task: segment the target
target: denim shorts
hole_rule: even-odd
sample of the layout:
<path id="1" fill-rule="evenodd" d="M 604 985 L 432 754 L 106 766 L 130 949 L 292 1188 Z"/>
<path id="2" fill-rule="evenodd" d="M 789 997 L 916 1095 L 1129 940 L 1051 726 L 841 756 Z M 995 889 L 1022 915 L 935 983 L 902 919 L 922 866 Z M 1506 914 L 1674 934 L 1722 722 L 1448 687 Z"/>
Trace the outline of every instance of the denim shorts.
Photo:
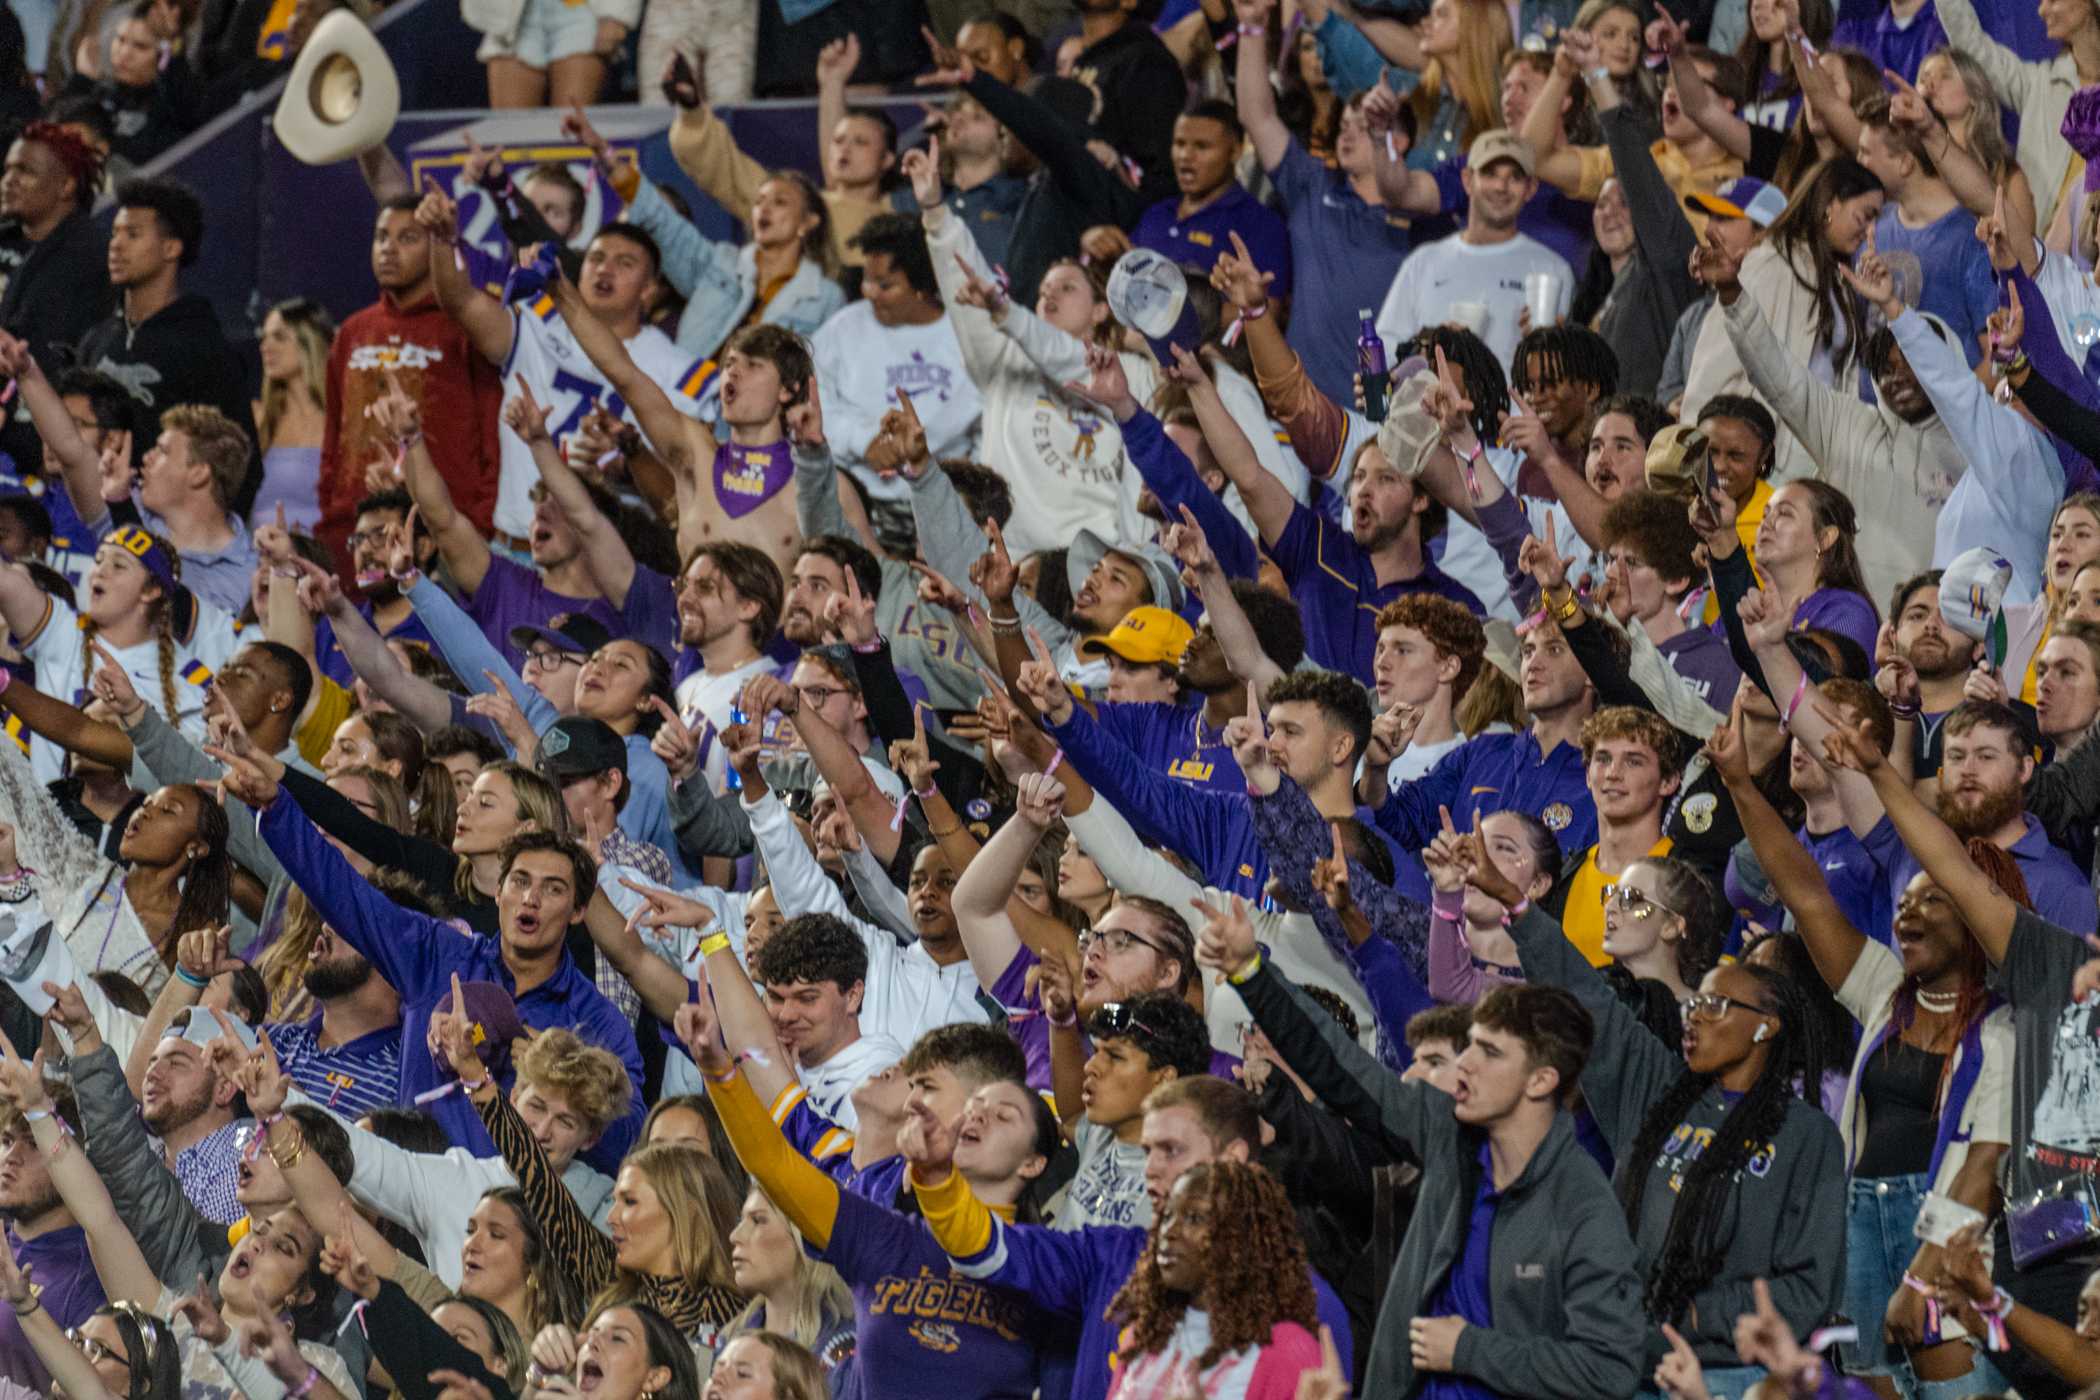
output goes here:
<path id="1" fill-rule="evenodd" d="M 582 0 L 567 4 L 564 0 L 525 0 L 514 41 L 506 44 L 493 36 L 485 36 L 476 57 L 484 62 L 494 57 L 512 57 L 534 69 L 544 70 L 557 61 L 595 52 L 598 18 L 593 8 Z"/>
<path id="2" fill-rule="evenodd" d="M 1919 1245 L 1912 1232 L 1931 1181 L 1925 1173 L 1879 1178 L 1855 1178 L 1850 1181 L 1845 1265 L 1845 1314 L 1858 1328 L 1860 1339 L 1841 1348 L 1846 1371 L 1852 1375 L 1907 1375 L 1908 1365 L 1902 1350 L 1883 1341 L 1885 1312 Z"/>
<path id="3" fill-rule="evenodd" d="M 1705 1367 L 1702 1372 L 1704 1383 L 1711 1400 L 1743 1400 L 1758 1383 L 1766 1378 L 1768 1372 L 1762 1367 L 1735 1366 L 1731 1367 Z M 1637 1394 L 1643 1400 L 1655 1400 L 1661 1394 L 1654 1386 L 1651 1378 Z"/>

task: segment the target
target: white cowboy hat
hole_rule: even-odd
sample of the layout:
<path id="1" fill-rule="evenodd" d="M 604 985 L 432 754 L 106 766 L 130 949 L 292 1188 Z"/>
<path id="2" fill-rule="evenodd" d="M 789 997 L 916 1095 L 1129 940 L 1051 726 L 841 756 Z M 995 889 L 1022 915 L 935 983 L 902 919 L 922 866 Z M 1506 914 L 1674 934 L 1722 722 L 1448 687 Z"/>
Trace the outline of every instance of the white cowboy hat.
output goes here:
<path id="1" fill-rule="evenodd" d="M 400 113 L 401 97 L 397 70 L 369 28 L 351 10 L 341 7 L 321 19 L 294 62 L 272 122 L 277 139 L 298 159 L 312 165 L 330 164 L 362 154 L 383 141 Z"/>

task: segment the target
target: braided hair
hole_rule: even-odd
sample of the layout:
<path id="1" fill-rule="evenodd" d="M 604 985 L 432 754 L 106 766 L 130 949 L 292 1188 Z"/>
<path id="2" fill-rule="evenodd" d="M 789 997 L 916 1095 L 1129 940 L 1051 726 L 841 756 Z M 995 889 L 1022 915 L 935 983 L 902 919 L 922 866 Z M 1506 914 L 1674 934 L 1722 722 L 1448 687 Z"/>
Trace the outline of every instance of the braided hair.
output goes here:
<path id="1" fill-rule="evenodd" d="M 1438 325 L 1426 327 L 1397 351 L 1400 358 L 1418 354 L 1434 365 L 1436 349 L 1442 349 L 1449 364 L 1459 375 L 1462 391 L 1475 407 L 1470 421 L 1483 444 L 1497 441 L 1502 421 L 1511 408 L 1507 378 L 1498 357 L 1477 334 L 1460 327 Z"/>
<path id="2" fill-rule="evenodd" d="M 1763 1069 L 1754 1084 L 1730 1107 L 1708 1147 L 1683 1170 L 1681 1186 L 1661 1248 L 1652 1264 L 1643 1299 L 1648 1315 L 1659 1322 L 1673 1322 L 1722 1268 L 1728 1241 L 1718 1237 L 1723 1211 L 1737 1175 L 1777 1136 L 1789 1108 L 1804 1092 L 1818 1093 L 1828 1064 L 1812 1052 L 1812 1038 L 1803 1031 L 1811 1016 L 1795 978 L 1745 962 L 1739 969 L 1760 983 L 1759 1008 L 1780 1024 Z M 1623 1164 L 1618 1191 L 1630 1229 L 1638 1236 L 1647 1189 L 1664 1142 L 1690 1109 L 1716 1086 L 1716 1077 L 1686 1072 L 1650 1109 Z"/>
<path id="3" fill-rule="evenodd" d="M 158 648 L 158 670 L 162 696 L 162 714 L 172 726 L 179 719 L 180 711 L 175 681 L 174 600 L 155 580 L 152 585 L 159 593 L 145 604 Z M 82 639 L 82 689 L 91 693 L 91 684 L 96 662 L 94 642 L 99 630 L 97 624 L 83 612 L 78 616 Z M 152 540 L 160 549 L 179 583 L 181 574 L 180 556 L 169 542 L 154 534 Z"/>
<path id="4" fill-rule="evenodd" d="M 1282 1185 L 1261 1166 L 1221 1158 L 1189 1168 L 1176 1190 L 1207 1193 L 1214 1223 L 1207 1271 L 1211 1343 L 1196 1364 L 1206 1370 L 1234 1351 L 1267 1345 L 1276 1323 L 1293 1320 L 1310 1332 L 1318 1330 L 1315 1297 L 1296 1212 Z M 1132 1274 L 1109 1305 L 1109 1314 L 1128 1323 L 1129 1337 L 1119 1356 L 1126 1362 L 1164 1347 L 1194 1299 L 1167 1287 L 1158 1270 L 1157 1249 L 1167 1210 L 1160 1210 Z M 1223 1221 L 1232 1221 L 1230 1246 L 1223 1239 Z"/>
<path id="5" fill-rule="evenodd" d="M 1527 396 L 1548 385 L 1571 381 L 1591 386 L 1600 400 L 1617 393 L 1619 368 L 1617 356 L 1607 339 L 1588 327 L 1570 322 L 1536 327 L 1520 339 L 1513 353 L 1511 378 L 1514 389 Z"/>

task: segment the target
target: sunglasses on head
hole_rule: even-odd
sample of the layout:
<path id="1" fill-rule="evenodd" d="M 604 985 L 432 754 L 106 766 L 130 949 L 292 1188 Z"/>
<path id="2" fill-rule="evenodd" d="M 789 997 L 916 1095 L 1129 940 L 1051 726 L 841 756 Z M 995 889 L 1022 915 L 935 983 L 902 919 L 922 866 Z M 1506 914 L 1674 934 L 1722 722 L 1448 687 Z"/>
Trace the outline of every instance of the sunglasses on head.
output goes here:
<path id="1" fill-rule="evenodd" d="M 1115 1037 L 1127 1037 L 1134 1031 L 1156 1038 L 1161 1034 L 1137 1016 L 1133 1008 L 1123 1002 L 1111 1002 L 1101 1006 L 1092 1019 L 1098 1034 Z"/>

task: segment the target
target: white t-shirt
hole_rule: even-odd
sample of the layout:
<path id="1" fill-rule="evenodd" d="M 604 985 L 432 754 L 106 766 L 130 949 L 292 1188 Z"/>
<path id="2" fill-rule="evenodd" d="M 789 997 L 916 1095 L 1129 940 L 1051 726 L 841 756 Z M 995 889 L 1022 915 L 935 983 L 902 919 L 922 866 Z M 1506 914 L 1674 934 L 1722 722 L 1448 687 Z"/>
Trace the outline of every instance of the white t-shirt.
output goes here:
<path id="1" fill-rule="evenodd" d="M 1389 788 L 1396 791 L 1404 784 L 1423 777 L 1446 755 L 1465 743 L 1465 735 L 1459 734 L 1446 741 L 1427 744 L 1412 744 L 1392 760 L 1387 771 Z"/>
<path id="2" fill-rule="evenodd" d="M 858 1131 L 857 1111 L 851 1101 L 851 1092 L 874 1075 L 903 1059 L 904 1050 L 886 1035 L 865 1033 L 818 1066 L 797 1065 L 798 1076 L 814 1109 L 827 1120 L 850 1131 Z"/>
<path id="3" fill-rule="evenodd" d="M 1119 1142 L 1111 1129 L 1082 1118 L 1072 1137 L 1080 1160 L 1059 1207 L 1054 1227 L 1065 1231 L 1092 1225 L 1106 1225 L 1150 1228 L 1153 1214 L 1144 1179 L 1146 1153 L 1140 1144 Z"/>
<path id="4" fill-rule="evenodd" d="M 550 409 L 547 426 L 556 444 L 563 444 L 594 405 L 601 403 L 624 423 L 635 423 L 631 410 L 606 382 L 555 311 L 550 296 L 511 309 L 514 331 L 510 356 L 502 368 L 506 381 L 515 373 L 530 389 L 538 403 Z M 647 324 L 624 345 L 638 368 L 669 395 L 679 411 L 698 419 L 701 408 L 693 397 L 710 363 L 679 349 L 671 337 Z M 541 477 L 527 444 L 506 426 L 502 430 L 499 487 L 493 522 L 498 531 L 521 538 L 529 534 L 533 509 L 529 491 Z"/>
<path id="5" fill-rule="evenodd" d="M 700 766 L 712 791 L 721 793 L 727 768 L 727 749 L 720 741 L 720 731 L 733 723 L 731 712 L 738 697 L 750 679 L 761 674 L 775 674 L 779 669 L 778 663 L 763 654 L 718 676 L 701 668 L 679 682 L 674 695 L 682 722 L 701 734 Z M 702 723 L 713 727 L 707 731 L 699 731 Z"/>
<path id="6" fill-rule="evenodd" d="M 1467 244 L 1459 234 L 1419 247 L 1403 261 L 1377 319 L 1377 329 L 1389 346 L 1400 344 L 1426 326 L 1467 319 L 1454 313 L 1454 303 L 1478 303 L 1486 308 L 1486 325 L 1479 333 L 1507 370 L 1519 337 L 1518 320 L 1525 303 L 1525 278 L 1532 273 L 1549 273 L 1558 278 L 1557 314 L 1565 314 L 1572 294 L 1573 272 L 1564 258 L 1528 235 L 1519 234 L 1505 241 L 1487 245 Z"/>
<path id="7" fill-rule="evenodd" d="M 867 301 L 848 304 L 828 320 L 811 339 L 828 437 L 838 463 L 849 468 L 878 499 L 907 500 L 910 486 L 900 476 L 884 481 L 866 468 L 864 458 L 886 412 L 896 406 L 895 392 L 909 393 L 935 459 L 975 458 L 982 406 L 978 388 L 965 367 L 952 323 L 945 314 L 929 324 L 886 327 L 878 323 Z"/>
<path id="8" fill-rule="evenodd" d="M 140 698 L 194 741 L 203 742 L 202 706 L 213 675 L 242 643 L 234 622 L 224 611 L 198 598 L 195 628 L 188 644 L 176 641 L 172 655 L 177 714 L 165 715 L 159 642 L 152 638 L 128 647 L 115 647 L 98 638 L 123 669 Z M 60 599 L 52 598 L 50 614 L 32 642 L 22 649 L 25 657 L 35 664 L 38 689 L 73 705 L 88 700 L 82 659 L 87 647 L 77 612 Z M 41 782 L 60 777 L 64 753 L 39 737 L 30 746 L 32 768 Z"/>

